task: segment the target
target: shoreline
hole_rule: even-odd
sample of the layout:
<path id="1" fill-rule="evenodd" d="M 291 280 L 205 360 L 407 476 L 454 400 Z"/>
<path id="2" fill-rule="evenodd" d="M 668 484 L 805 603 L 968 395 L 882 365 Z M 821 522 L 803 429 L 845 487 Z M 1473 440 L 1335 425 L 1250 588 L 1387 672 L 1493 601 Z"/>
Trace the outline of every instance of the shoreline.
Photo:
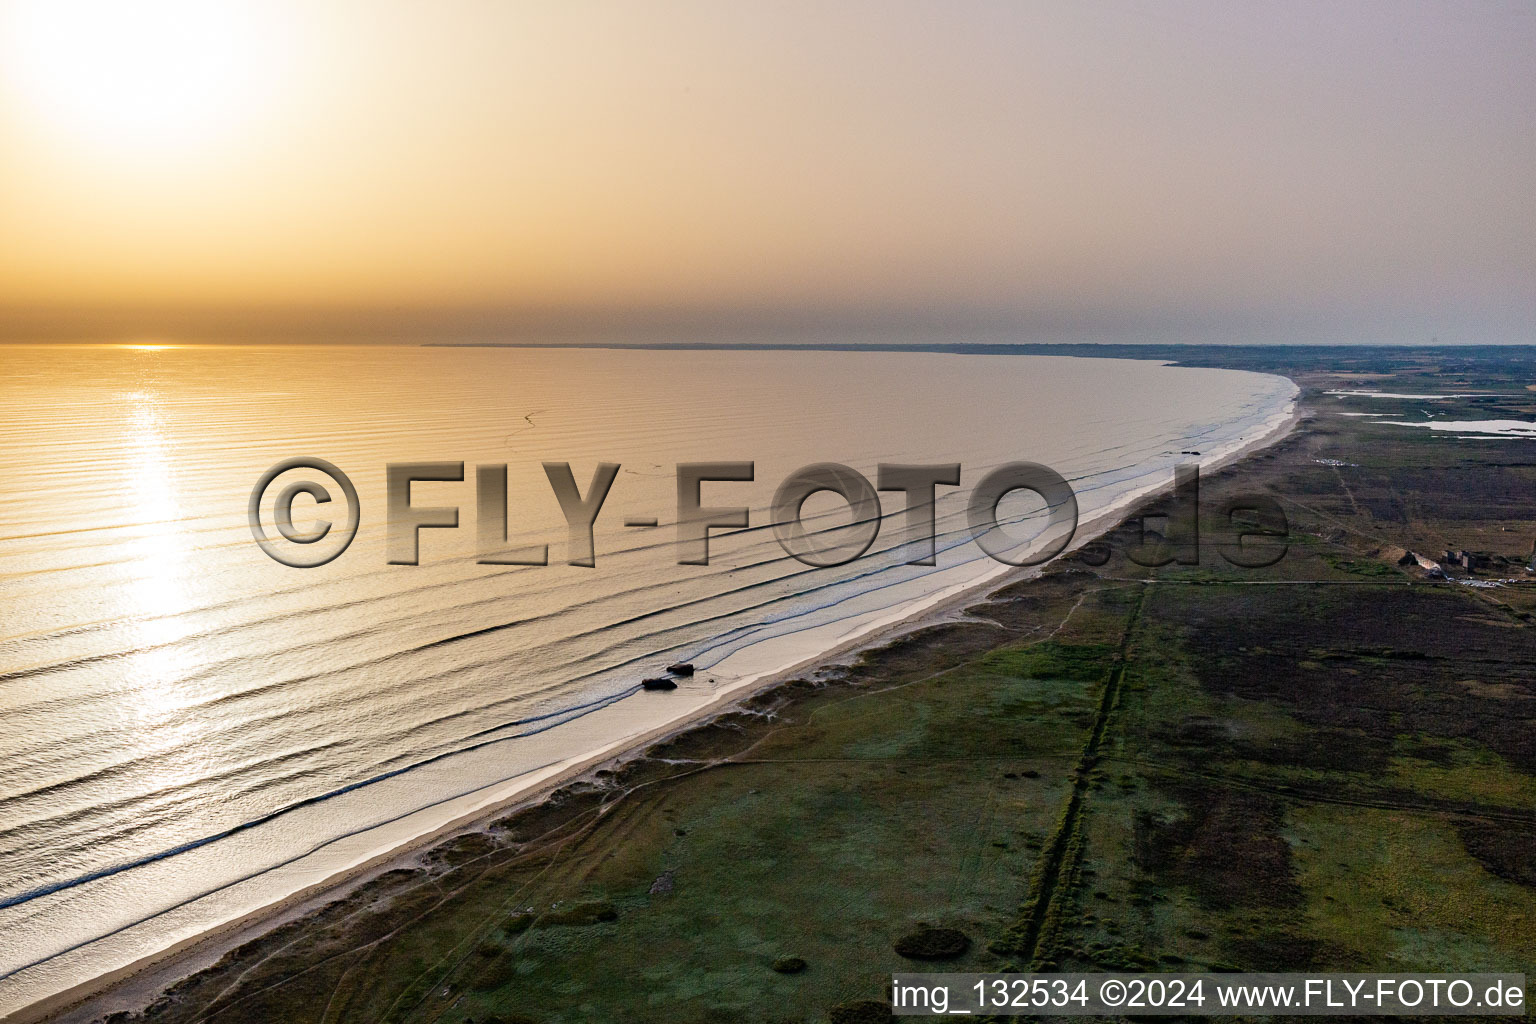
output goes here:
<path id="1" fill-rule="evenodd" d="M 986 595 L 1039 574 L 1051 562 L 1023 568 L 1001 564 L 993 571 L 899 610 L 892 619 L 880 620 L 840 643 L 789 664 L 730 682 L 707 702 L 646 732 L 624 737 L 550 770 L 501 784 L 516 786 L 514 790 L 249 912 L 214 925 L 127 964 L 11 1011 L 0 1020 L 22 1024 L 50 1020 L 66 1024 L 82 1024 L 114 1012 L 141 1010 L 169 986 L 209 966 L 236 947 L 287 922 L 300 919 L 391 870 L 413 865 L 422 853 L 455 836 L 480 830 L 495 818 L 543 803 L 552 792 L 601 768 L 642 756 L 647 748 L 698 727 L 740 703 L 815 670 L 829 668 L 908 633 L 953 617 L 957 612 L 984 600 Z M 1300 386 L 1282 411 L 1260 425 L 1257 435 L 1239 440 L 1236 448 L 1201 465 L 1202 472 L 1215 473 L 1288 437 L 1302 420 Z M 1079 525 L 1070 545 L 1052 563 L 1112 530 L 1148 502 L 1169 491 L 1171 481 L 1133 491 Z"/>

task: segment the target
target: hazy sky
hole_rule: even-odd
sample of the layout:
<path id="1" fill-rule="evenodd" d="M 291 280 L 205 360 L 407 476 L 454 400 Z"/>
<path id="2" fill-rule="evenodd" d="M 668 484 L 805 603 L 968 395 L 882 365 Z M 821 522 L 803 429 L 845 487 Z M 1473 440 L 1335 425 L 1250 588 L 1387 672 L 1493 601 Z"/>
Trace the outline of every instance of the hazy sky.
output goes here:
<path id="1" fill-rule="evenodd" d="M 696 322 L 993 324 L 1026 340 L 1104 340 L 1536 341 L 1536 5 L 1525 3 L 870 2 L 326 2 L 0 0 L 0 331 L 67 334 L 81 324 L 150 331 L 226 322 L 337 323 L 371 309 L 371 322 L 433 323 L 442 311 L 473 310 L 480 325 L 688 318 Z"/>

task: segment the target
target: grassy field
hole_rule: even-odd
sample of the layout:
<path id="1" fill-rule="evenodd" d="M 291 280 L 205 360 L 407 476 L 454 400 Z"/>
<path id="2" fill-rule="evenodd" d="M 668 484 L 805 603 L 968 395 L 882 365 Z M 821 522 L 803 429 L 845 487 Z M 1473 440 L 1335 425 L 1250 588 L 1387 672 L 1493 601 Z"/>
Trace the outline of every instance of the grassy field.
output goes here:
<path id="1" fill-rule="evenodd" d="M 568 787 L 553 802 L 461 837 L 308 918 L 256 940 L 164 995 L 143 1017 L 158 1022 L 827 1022 L 882 1021 L 890 972 L 921 967 L 901 950 L 941 952 L 943 969 L 1536 970 L 1536 583 L 1479 589 L 1398 567 L 1383 550 L 1469 548 L 1490 555 L 1486 578 L 1518 573 L 1536 535 L 1536 463 L 1523 440 L 1462 441 L 1342 412 L 1421 416 L 1420 404 L 1325 395 L 1334 387 L 1497 391 L 1496 396 L 1436 404 L 1449 418 L 1527 418 L 1536 413 L 1530 375 L 1481 363 L 1453 369 L 1409 360 L 1395 367 L 1301 372 L 1309 421 L 1287 441 L 1202 483 L 1206 514 L 1234 495 L 1263 492 L 1281 502 L 1291 525 L 1286 556 L 1266 569 L 1233 568 L 1217 553 L 1222 523 L 1205 521 L 1199 563 L 1150 569 L 1129 560 L 1134 523 L 1111 535 L 1104 565 L 1072 559 L 995 595 L 963 621 L 927 629 L 869 655 L 853 668 L 781 688 L 614 771 Z"/>

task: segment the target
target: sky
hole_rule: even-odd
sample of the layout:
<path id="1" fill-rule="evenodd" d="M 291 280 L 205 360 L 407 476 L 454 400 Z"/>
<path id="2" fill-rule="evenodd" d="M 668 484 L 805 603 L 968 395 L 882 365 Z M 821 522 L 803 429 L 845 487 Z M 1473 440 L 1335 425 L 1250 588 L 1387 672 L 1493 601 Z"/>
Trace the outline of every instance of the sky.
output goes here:
<path id="1" fill-rule="evenodd" d="M 1536 342 L 1536 4 L 1434 2 L 963 2 L 512 2 L 508 0 L 0 0 L 0 338 L 82 338 L 129 333 L 193 337 L 248 334 L 502 336 L 683 328 L 721 337 L 755 329 L 890 338 L 944 334 L 1030 341 Z"/>

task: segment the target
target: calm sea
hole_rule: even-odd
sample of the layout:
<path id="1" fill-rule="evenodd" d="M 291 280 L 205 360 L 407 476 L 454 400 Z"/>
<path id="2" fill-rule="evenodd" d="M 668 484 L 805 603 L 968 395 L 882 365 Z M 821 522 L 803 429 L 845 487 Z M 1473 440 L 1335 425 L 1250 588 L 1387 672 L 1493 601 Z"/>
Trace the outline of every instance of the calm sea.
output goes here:
<path id="1" fill-rule="evenodd" d="M 260 907 L 709 703 L 725 691 L 862 636 L 999 572 L 965 534 L 963 497 L 988 468 L 1020 459 L 1049 465 L 1072 482 L 1085 518 L 1169 481 L 1177 461 L 1211 461 L 1251 443 L 1284 418 L 1296 388 L 1279 377 L 1120 360 L 875 352 L 562 350 L 395 347 L 0 347 L 0 714 L 0 1014 Z M 878 462 L 962 464 L 961 487 L 940 489 L 936 566 L 907 566 L 899 494 L 884 494 L 886 522 L 867 556 L 839 568 L 812 568 L 786 557 L 768 527 L 767 508 L 780 481 L 801 465 L 842 462 L 874 478 Z M 287 568 L 254 544 L 245 513 L 252 487 L 269 465 L 297 455 L 332 461 L 357 484 L 362 525 L 351 547 L 323 568 Z M 677 462 L 753 460 L 755 481 L 704 484 L 705 505 L 751 506 L 751 530 L 713 534 L 710 566 L 679 566 L 674 543 Z M 466 463 L 465 481 L 416 483 L 414 505 L 459 507 L 458 530 L 422 530 L 419 566 L 386 564 L 385 466 L 404 461 Z M 477 564 L 475 465 L 507 465 L 510 543 L 548 543 L 549 566 L 509 567 Z M 568 461 L 583 493 L 599 461 L 621 466 L 595 527 L 595 567 L 567 565 L 566 524 L 541 464 Z M 638 690 L 638 680 L 682 659 L 700 670 L 671 694 Z M 825 493 L 806 503 L 807 516 L 835 524 L 843 506 Z M 1004 501 L 1022 540 L 1037 517 Z M 338 501 L 318 511 L 341 528 L 340 491 L 323 479 Z M 295 525 L 307 530 L 317 510 L 301 497 Z M 625 527 L 625 518 L 657 518 L 657 528 Z"/>

